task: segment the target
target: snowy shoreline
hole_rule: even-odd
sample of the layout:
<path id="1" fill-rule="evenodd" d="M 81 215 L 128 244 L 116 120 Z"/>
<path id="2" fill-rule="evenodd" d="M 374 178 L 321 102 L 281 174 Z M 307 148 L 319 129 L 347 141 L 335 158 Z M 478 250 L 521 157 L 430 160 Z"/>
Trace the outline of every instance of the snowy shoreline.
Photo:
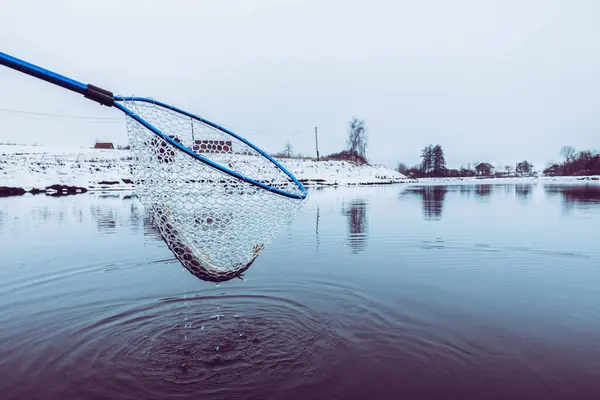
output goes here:
<path id="1" fill-rule="evenodd" d="M 24 188 L 27 192 L 32 189 L 43 189 L 53 185 L 63 185 L 83 188 L 89 191 L 104 190 L 128 190 L 133 188 L 131 169 L 131 153 L 127 150 L 86 149 L 66 149 L 30 146 L 8 145 L 0 145 L 0 187 Z M 415 182 L 402 174 L 387 167 L 379 165 L 359 165 L 344 161 L 318 161 L 307 159 L 277 159 L 307 187 L 327 186 L 373 185 Z"/>
<path id="2" fill-rule="evenodd" d="M 131 153 L 127 150 L 81 149 L 66 149 L 35 146 L 0 145 L 0 187 L 20 189 L 17 191 L 5 189 L 6 193 L 19 193 L 39 190 L 44 193 L 48 187 L 55 186 L 54 190 L 50 189 L 49 193 L 61 192 L 78 193 L 88 191 L 133 190 L 131 171 Z M 516 177 L 495 178 L 490 177 L 438 178 L 427 178 L 411 179 L 400 173 L 382 165 L 359 165 L 345 161 L 319 161 L 308 159 L 277 159 L 300 180 L 308 188 L 320 186 L 345 186 L 399 184 L 420 185 L 455 185 L 525 183 L 583 183 L 600 184 L 600 176 L 564 176 Z"/>
<path id="3" fill-rule="evenodd" d="M 600 184 L 600 176 L 526 176 L 522 177 L 466 177 L 462 178 L 458 177 L 448 178 L 420 178 L 415 180 L 417 185 L 449 185 L 456 184 L 460 185 L 487 184 L 513 184 L 548 183 L 560 183 L 564 184 L 571 183 L 593 183 Z"/>

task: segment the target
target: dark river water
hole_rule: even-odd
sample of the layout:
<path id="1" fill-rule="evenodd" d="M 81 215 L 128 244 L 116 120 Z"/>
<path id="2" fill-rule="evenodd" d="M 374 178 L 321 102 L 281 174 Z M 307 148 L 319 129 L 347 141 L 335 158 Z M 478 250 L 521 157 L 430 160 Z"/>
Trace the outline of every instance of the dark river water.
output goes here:
<path id="1" fill-rule="evenodd" d="M 28 196 L 0 199 L 0 399 L 543 399 L 600 399 L 600 186 L 540 184 L 439 186 L 392 186 L 313 190 L 308 203 L 240 279 L 215 284 L 200 280 L 183 269 L 145 217 L 138 200 L 124 193 L 86 194 L 66 197 Z"/>

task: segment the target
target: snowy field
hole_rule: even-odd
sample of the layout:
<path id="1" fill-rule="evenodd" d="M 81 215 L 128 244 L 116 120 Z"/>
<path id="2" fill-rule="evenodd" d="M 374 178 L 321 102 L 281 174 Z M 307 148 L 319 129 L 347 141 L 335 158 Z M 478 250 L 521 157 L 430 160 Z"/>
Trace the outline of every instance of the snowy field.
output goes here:
<path id="1" fill-rule="evenodd" d="M 111 150 L 80 148 L 69 149 L 34 146 L 0 145 L 0 186 L 23 188 L 27 190 L 34 188 L 42 189 L 55 184 L 83 187 L 89 190 L 111 190 L 132 189 L 131 154 L 128 150 Z M 342 186 L 398 183 L 427 185 L 462 184 L 534 183 L 539 182 L 558 183 L 583 182 L 600 184 L 600 176 L 556 177 L 476 178 L 429 178 L 411 179 L 387 167 L 380 165 L 358 165 L 343 161 L 320 161 L 300 159 L 279 159 L 278 161 L 283 165 L 308 187 L 322 185 L 338 185 Z"/>
<path id="2" fill-rule="evenodd" d="M 0 186 L 19 187 L 28 190 L 32 188 L 43 188 L 56 184 L 83 187 L 90 190 L 123 189 L 131 189 L 131 153 L 127 150 L 112 150 L 77 148 L 72 149 L 10 145 L 0 145 Z M 307 186 L 320 185 L 352 185 L 402 183 L 414 182 L 403 175 L 385 166 L 371 165 L 358 165 L 343 161 L 320 161 L 296 159 L 277 160 Z"/>
<path id="3" fill-rule="evenodd" d="M 0 186 L 19 187 L 26 189 L 37 188 L 42 189 L 53 184 L 70 185 L 84 187 L 89 189 L 102 186 L 119 188 L 132 187 L 122 181 L 124 179 L 131 179 L 130 165 L 131 157 L 130 152 L 125 150 L 68 149 L 27 146 L 16 146 L 0 145 Z M 119 182 L 114 185 L 103 185 L 99 182 Z"/>

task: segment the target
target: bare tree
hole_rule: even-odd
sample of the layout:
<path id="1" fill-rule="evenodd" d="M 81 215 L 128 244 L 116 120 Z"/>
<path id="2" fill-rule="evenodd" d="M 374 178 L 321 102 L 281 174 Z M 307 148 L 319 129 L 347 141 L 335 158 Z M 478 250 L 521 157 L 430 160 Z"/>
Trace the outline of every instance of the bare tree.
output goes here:
<path id="1" fill-rule="evenodd" d="M 363 157 L 366 162 L 366 145 L 367 141 L 366 136 L 366 129 L 364 120 L 360 119 L 354 116 L 349 122 L 348 133 L 348 140 L 347 142 L 349 151 L 354 155 Z"/>
<path id="2" fill-rule="evenodd" d="M 291 157 L 293 153 L 293 147 L 290 141 L 287 141 L 284 148 L 284 152 L 283 152 L 286 157 Z"/>
<path id="3" fill-rule="evenodd" d="M 422 160 L 420 168 L 423 173 L 428 177 L 429 173 L 433 171 L 434 164 L 433 153 L 433 145 L 429 145 L 422 149 L 421 156 Z"/>
<path id="4" fill-rule="evenodd" d="M 505 167 L 505 171 L 509 176 L 512 172 L 512 168 L 513 169 L 511 165 L 506 165 Z"/>
<path id="5" fill-rule="evenodd" d="M 560 153 L 565 159 L 567 163 L 572 161 L 575 158 L 576 154 L 576 150 L 574 147 L 566 145 L 561 148 Z"/>
<path id="6" fill-rule="evenodd" d="M 396 170 L 401 173 L 405 175 L 407 175 L 409 170 L 405 163 L 399 162 L 397 167 Z"/>

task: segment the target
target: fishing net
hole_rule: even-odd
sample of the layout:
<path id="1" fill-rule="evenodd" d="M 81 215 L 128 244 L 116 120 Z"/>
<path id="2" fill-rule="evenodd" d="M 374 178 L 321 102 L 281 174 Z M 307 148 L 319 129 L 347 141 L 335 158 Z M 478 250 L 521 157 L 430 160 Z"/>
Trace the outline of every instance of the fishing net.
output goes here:
<path id="1" fill-rule="evenodd" d="M 131 116 L 127 116 L 127 131 L 132 154 L 132 173 L 137 195 L 163 239 L 180 262 L 193 274 L 205 280 L 222 281 L 237 277 L 251 265 L 260 253 L 291 220 L 303 203 L 306 195 L 302 186 L 295 182 L 286 172 L 267 157 L 242 139 L 208 123 L 151 102 L 125 101 L 124 106 L 180 145 L 182 149 L 153 132 Z M 195 155 L 202 156 L 207 162 L 197 159 Z"/>

